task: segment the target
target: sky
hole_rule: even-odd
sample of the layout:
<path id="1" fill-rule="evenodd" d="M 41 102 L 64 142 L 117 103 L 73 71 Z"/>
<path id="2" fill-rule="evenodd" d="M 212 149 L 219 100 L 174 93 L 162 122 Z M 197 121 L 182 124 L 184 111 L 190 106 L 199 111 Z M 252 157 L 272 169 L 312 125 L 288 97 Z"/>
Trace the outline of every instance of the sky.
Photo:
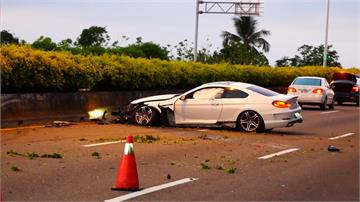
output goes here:
<path id="1" fill-rule="evenodd" d="M 112 41 L 119 40 L 121 45 L 135 42 L 137 37 L 142 37 L 144 42 L 149 41 L 165 46 L 169 44 L 174 45 L 185 39 L 194 42 L 195 26 L 196 0 L 0 0 L 1 4 L 0 22 L 1 30 L 8 30 L 17 37 L 31 43 L 42 35 L 50 37 L 56 42 L 69 38 L 75 40 L 80 34 L 82 30 L 91 26 L 105 26 Z M 271 35 L 265 38 L 271 45 L 270 52 L 265 54 L 269 60 L 270 65 L 274 65 L 275 61 L 285 56 L 293 57 L 297 53 L 297 49 L 304 44 L 315 46 L 325 44 L 326 0 L 261 0 L 263 4 L 261 17 L 256 17 L 260 29 L 270 30 Z M 360 0 L 330 0 L 330 10 L 328 40 L 340 56 L 339 60 L 343 67 L 360 67 Z M 221 34 L 223 30 L 235 33 L 233 22 L 235 15 L 213 14 L 202 14 L 199 18 L 199 49 L 203 47 L 214 50 L 222 47 L 222 41 Z M 123 35 L 131 38 L 127 42 L 121 39 Z M 229 2 L 237 2 L 242 0 L 225 0 Z M 208 0 L 212 1 L 225 1 L 223 0 Z"/>

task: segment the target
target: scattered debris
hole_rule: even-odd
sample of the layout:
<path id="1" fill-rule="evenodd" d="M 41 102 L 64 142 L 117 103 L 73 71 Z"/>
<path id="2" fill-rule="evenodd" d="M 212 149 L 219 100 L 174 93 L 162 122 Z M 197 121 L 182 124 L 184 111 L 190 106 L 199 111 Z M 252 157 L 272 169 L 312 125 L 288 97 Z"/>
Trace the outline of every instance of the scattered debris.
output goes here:
<path id="1" fill-rule="evenodd" d="M 205 133 L 201 133 L 201 135 L 197 137 L 200 139 L 204 140 L 208 140 L 211 139 L 207 137 L 209 136 Z"/>
<path id="2" fill-rule="evenodd" d="M 15 172 L 18 172 L 22 170 L 16 166 L 18 165 L 11 165 L 10 169 Z"/>
<path id="3" fill-rule="evenodd" d="M 170 165 L 175 165 L 175 163 L 176 162 L 172 161 L 171 160 Z"/>
<path id="4" fill-rule="evenodd" d="M 332 145 L 329 145 L 328 150 L 330 152 L 338 152 L 341 150 Z"/>
<path id="5" fill-rule="evenodd" d="M 169 173 L 167 176 L 168 181 L 169 180 L 171 179 L 171 175 Z"/>
<path id="6" fill-rule="evenodd" d="M 54 153 L 52 154 L 45 154 L 41 155 L 41 158 L 49 158 L 62 159 L 63 157 L 63 155 L 62 154 Z"/>
<path id="7" fill-rule="evenodd" d="M 74 124 L 74 123 L 66 121 L 54 121 L 51 123 L 44 126 L 47 127 L 66 127 Z"/>
<path id="8" fill-rule="evenodd" d="M 219 170 L 224 170 L 223 165 L 219 165 L 215 166 L 216 169 Z"/>
<path id="9" fill-rule="evenodd" d="M 80 138 L 79 141 L 86 141 L 88 139 L 84 138 Z"/>
<path id="10" fill-rule="evenodd" d="M 90 155 L 93 157 L 97 157 L 95 158 L 100 159 L 101 158 L 99 153 L 98 152 L 94 152 Z"/>

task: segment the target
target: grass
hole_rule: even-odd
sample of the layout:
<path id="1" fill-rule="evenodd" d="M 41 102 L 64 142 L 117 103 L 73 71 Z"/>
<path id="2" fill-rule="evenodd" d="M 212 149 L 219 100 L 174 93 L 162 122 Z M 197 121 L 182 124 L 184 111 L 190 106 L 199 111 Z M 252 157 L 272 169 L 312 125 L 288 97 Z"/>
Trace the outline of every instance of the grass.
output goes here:
<path id="1" fill-rule="evenodd" d="M 37 153 L 33 152 L 26 152 L 24 156 L 28 157 L 30 159 L 38 158 L 39 156 Z"/>
<path id="2" fill-rule="evenodd" d="M 110 137 L 106 137 L 108 138 L 99 138 L 94 141 L 97 143 L 108 142 L 117 141 L 124 140 L 127 138 L 123 137 L 114 138 Z"/>
<path id="3" fill-rule="evenodd" d="M 19 156 L 26 157 L 30 159 L 39 158 L 37 157 L 46 158 L 54 158 L 59 159 L 63 158 L 63 155 L 61 154 L 56 153 L 50 154 L 44 154 L 40 156 L 40 155 L 34 152 L 27 152 L 23 154 L 15 151 L 13 150 L 11 150 L 5 153 L 8 155 L 13 156 Z"/>
<path id="4" fill-rule="evenodd" d="M 11 165 L 10 169 L 15 172 L 18 172 L 22 170 L 16 165 Z"/>
<path id="5" fill-rule="evenodd" d="M 13 150 L 9 150 L 11 151 L 6 152 L 7 155 L 14 156 L 22 156 L 24 155 Z"/>
<path id="6" fill-rule="evenodd" d="M 226 173 L 230 174 L 234 174 L 236 170 L 236 168 L 232 167 L 228 167 L 230 168 L 226 168 L 225 171 Z"/>
<path id="7" fill-rule="evenodd" d="M 211 167 L 205 163 L 201 163 L 200 166 L 201 164 L 202 169 L 207 170 L 211 169 Z"/>
<path id="8" fill-rule="evenodd" d="M 144 136 L 136 136 L 133 138 L 134 142 L 139 143 L 146 143 L 146 144 L 155 142 L 156 141 L 160 140 L 160 137 L 155 137 L 151 135 L 146 135 Z"/>

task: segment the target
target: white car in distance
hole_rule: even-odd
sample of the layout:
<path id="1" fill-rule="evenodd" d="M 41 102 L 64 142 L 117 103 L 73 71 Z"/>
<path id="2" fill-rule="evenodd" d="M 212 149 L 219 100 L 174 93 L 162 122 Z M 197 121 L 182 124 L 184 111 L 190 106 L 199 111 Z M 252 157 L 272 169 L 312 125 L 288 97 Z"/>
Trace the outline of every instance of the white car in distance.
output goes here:
<path id="1" fill-rule="evenodd" d="M 306 76 L 296 77 L 288 88 L 288 95 L 293 95 L 298 96 L 298 101 L 300 106 L 305 105 L 319 105 L 321 110 L 326 110 L 328 106 L 329 109 L 334 109 L 334 91 L 331 89 L 329 84 L 326 79 L 322 77 Z"/>
<path id="2" fill-rule="evenodd" d="M 301 109 L 297 102 L 297 96 L 281 94 L 262 87 L 251 84 L 239 82 L 214 82 L 212 83 L 207 83 L 181 94 L 170 94 L 147 97 L 132 101 L 128 108 L 127 112 L 122 113 L 128 115 L 134 122 L 140 125 L 151 125 L 161 122 L 170 125 L 210 126 L 227 126 L 239 128 L 240 130 L 250 132 L 257 131 L 270 130 L 277 127 L 289 127 L 302 122 Z"/>

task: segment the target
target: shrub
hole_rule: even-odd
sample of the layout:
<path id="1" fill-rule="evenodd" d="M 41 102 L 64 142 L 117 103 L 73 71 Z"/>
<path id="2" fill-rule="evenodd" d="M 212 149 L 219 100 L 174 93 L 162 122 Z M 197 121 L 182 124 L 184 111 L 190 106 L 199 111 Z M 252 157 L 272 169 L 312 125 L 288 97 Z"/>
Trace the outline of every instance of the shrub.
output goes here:
<path id="1" fill-rule="evenodd" d="M 332 67 L 323 68 L 318 66 L 298 67 L 260 67 L 248 65 L 233 65 L 225 63 L 211 65 L 202 63 L 179 61 L 170 61 L 155 59 L 134 58 L 123 56 L 104 54 L 99 56 L 95 55 L 74 55 L 70 52 L 66 51 L 45 51 L 33 49 L 29 46 L 23 45 L 9 45 L 1 47 L 0 63 L 1 67 L 1 86 L 2 92 L 61 92 L 76 91 L 83 88 L 96 90 L 107 91 L 130 89 L 178 88 L 190 88 L 207 82 L 218 81 L 238 81 L 251 83 L 266 87 L 275 86 L 288 86 L 295 77 L 300 76 L 319 76 L 327 78 L 330 82 L 333 72 L 345 71 L 355 73 L 360 73 L 359 69 L 354 68 L 350 69 L 343 69 Z"/>

